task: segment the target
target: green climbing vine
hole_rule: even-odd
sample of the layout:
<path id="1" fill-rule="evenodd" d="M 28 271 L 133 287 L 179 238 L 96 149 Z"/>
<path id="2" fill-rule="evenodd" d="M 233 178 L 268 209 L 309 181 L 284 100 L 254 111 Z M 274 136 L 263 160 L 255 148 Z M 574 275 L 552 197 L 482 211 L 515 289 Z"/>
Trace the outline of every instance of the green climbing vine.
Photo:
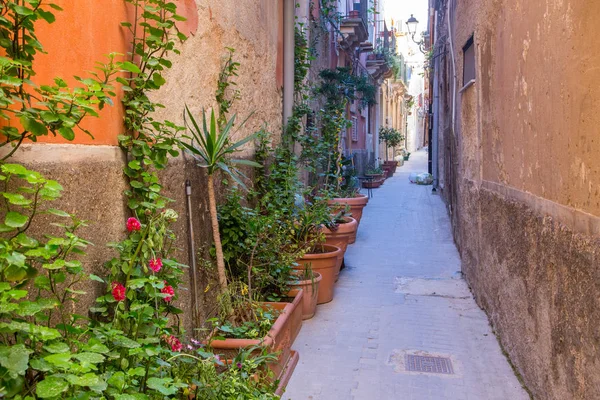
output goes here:
<path id="1" fill-rule="evenodd" d="M 128 76 L 118 78 L 125 92 L 123 103 L 125 110 L 124 126 L 126 131 L 118 137 L 120 147 L 126 153 L 127 163 L 124 172 L 128 179 L 130 188 L 126 193 L 128 200 L 128 206 L 141 221 L 147 220 L 147 213 L 152 214 L 164 208 L 169 200 L 160 193 L 162 188 L 158 178 L 158 172 L 167 166 L 169 156 L 174 157 L 179 155 L 179 143 L 176 134 L 185 128 L 167 120 L 161 121 L 155 119 L 154 114 L 158 109 L 165 108 L 162 104 L 150 98 L 150 94 L 160 89 L 166 82 L 164 73 L 173 66 L 168 57 L 170 53 L 179 54 L 177 44 L 186 40 L 186 36 L 177 30 L 176 22 L 186 20 L 177 13 L 176 4 L 165 0 L 124 0 L 134 7 L 134 21 L 121 23 L 132 35 L 131 50 L 128 54 L 128 61 L 121 63 L 122 68 L 128 72 Z"/>
<path id="2" fill-rule="evenodd" d="M 0 146 L 10 148 L 0 156 L 0 161 L 6 161 L 13 155 L 23 142 L 27 140 L 35 142 L 42 136 L 59 135 L 70 141 L 74 139 L 77 131 L 81 131 L 93 137 L 91 133 L 81 126 L 81 122 L 88 116 L 97 117 L 99 111 L 107 104 L 112 105 L 112 99 L 115 95 L 112 86 L 117 69 L 115 54 L 109 54 L 107 63 L 98 63 L 95 71 L 87 77 L 73 77 L 78 85 L 73 87 L 60 77 L 56 77 L 53 82 L 41 85 L 35 80 L 34 60 L 39 53 L 43 53 L 43 47 L 36 35 L 36 26 L 43 22 L 51 24 L 55 21 L 54 12 L 62 9 L 52 2 L 38 0 L 34 1 L 7 0 L 0 3 L 0 47 L 2 55 L 0 59 L 0 118 L 6 121 L 0 128 L 0 134 L 4 138 Z"/>

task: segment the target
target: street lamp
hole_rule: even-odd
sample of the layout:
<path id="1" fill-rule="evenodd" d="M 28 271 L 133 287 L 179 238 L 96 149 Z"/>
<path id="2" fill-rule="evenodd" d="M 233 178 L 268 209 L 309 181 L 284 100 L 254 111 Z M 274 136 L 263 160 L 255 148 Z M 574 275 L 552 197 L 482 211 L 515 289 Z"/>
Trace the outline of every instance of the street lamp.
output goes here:
<path id="1" fill-rule="evenodd" d="M 423 37 L 420 41 L 415 41 L 415 35 L 417 31 L 418 21 L 414 16 L 412 13 L 409 19 L 408 19 L 406 23 L 408 30 L 409 34 L 410 34 L 413 41 L 415 43 L 419 46 L 419 50 L 424 54 L 428 54 L 427 53 L 424 49 L 425 43 L 425 41 Z"/>

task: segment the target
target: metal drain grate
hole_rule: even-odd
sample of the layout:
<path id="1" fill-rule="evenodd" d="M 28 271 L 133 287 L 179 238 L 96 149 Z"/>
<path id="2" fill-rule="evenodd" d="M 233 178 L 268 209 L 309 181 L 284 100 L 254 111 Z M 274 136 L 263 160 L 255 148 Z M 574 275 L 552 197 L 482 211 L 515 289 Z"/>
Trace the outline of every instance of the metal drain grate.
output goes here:
<path id="1" fill-rule="evenodd" d="M 454 374 L 452 364 L 449 358 L 415 355 L 407 354 L 405 360 L 406 370 L 410 371 L 443 374 Z"/>

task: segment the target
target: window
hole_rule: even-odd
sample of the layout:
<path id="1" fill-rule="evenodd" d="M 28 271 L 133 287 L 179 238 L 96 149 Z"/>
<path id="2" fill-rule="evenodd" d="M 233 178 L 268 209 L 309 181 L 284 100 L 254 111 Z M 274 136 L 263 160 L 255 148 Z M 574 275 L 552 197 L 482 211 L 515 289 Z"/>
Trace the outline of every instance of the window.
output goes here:
<path id="1" fill-rule="evenodd" d="M 463 86 L 467 85 L 470 81 L 475 80 L 476 76 L 475 59 L 475 55 L 474 38 L 472 35 L 463 47 L 463 54 L 464 58 L 463 63 Z"/>
<path id="2" fill-rule="evenodd" d="M 358 141 L 358 121 L 356 117 L 352 117 L 352 141 Z"/>

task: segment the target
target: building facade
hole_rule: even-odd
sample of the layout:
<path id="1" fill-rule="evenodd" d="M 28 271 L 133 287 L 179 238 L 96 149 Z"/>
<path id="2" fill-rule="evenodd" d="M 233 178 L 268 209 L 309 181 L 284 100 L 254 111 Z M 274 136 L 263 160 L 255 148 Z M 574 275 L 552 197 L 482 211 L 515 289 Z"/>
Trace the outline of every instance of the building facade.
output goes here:
<path id="1" fill-rule="evenodd" d="M 595 367 L 599 361 L 597 349 L 600 288 L 600 164 L 599 115 L 597 111 L 600 103 L 600 42 L 590 37 L 600 19 L 600 3 L 576 0 L 546 3 L 513 0 L 461 2 L 454 0 L 431 0 L 431 67 L 430 88 L 433 167 L 436 187 L 446 203 L 453 223 L 454 236 L 463 260 L 463 271 L 479 304 L 486 310 L 502 345 L 535 399 L 600 399 L 600 375 Z"/>

